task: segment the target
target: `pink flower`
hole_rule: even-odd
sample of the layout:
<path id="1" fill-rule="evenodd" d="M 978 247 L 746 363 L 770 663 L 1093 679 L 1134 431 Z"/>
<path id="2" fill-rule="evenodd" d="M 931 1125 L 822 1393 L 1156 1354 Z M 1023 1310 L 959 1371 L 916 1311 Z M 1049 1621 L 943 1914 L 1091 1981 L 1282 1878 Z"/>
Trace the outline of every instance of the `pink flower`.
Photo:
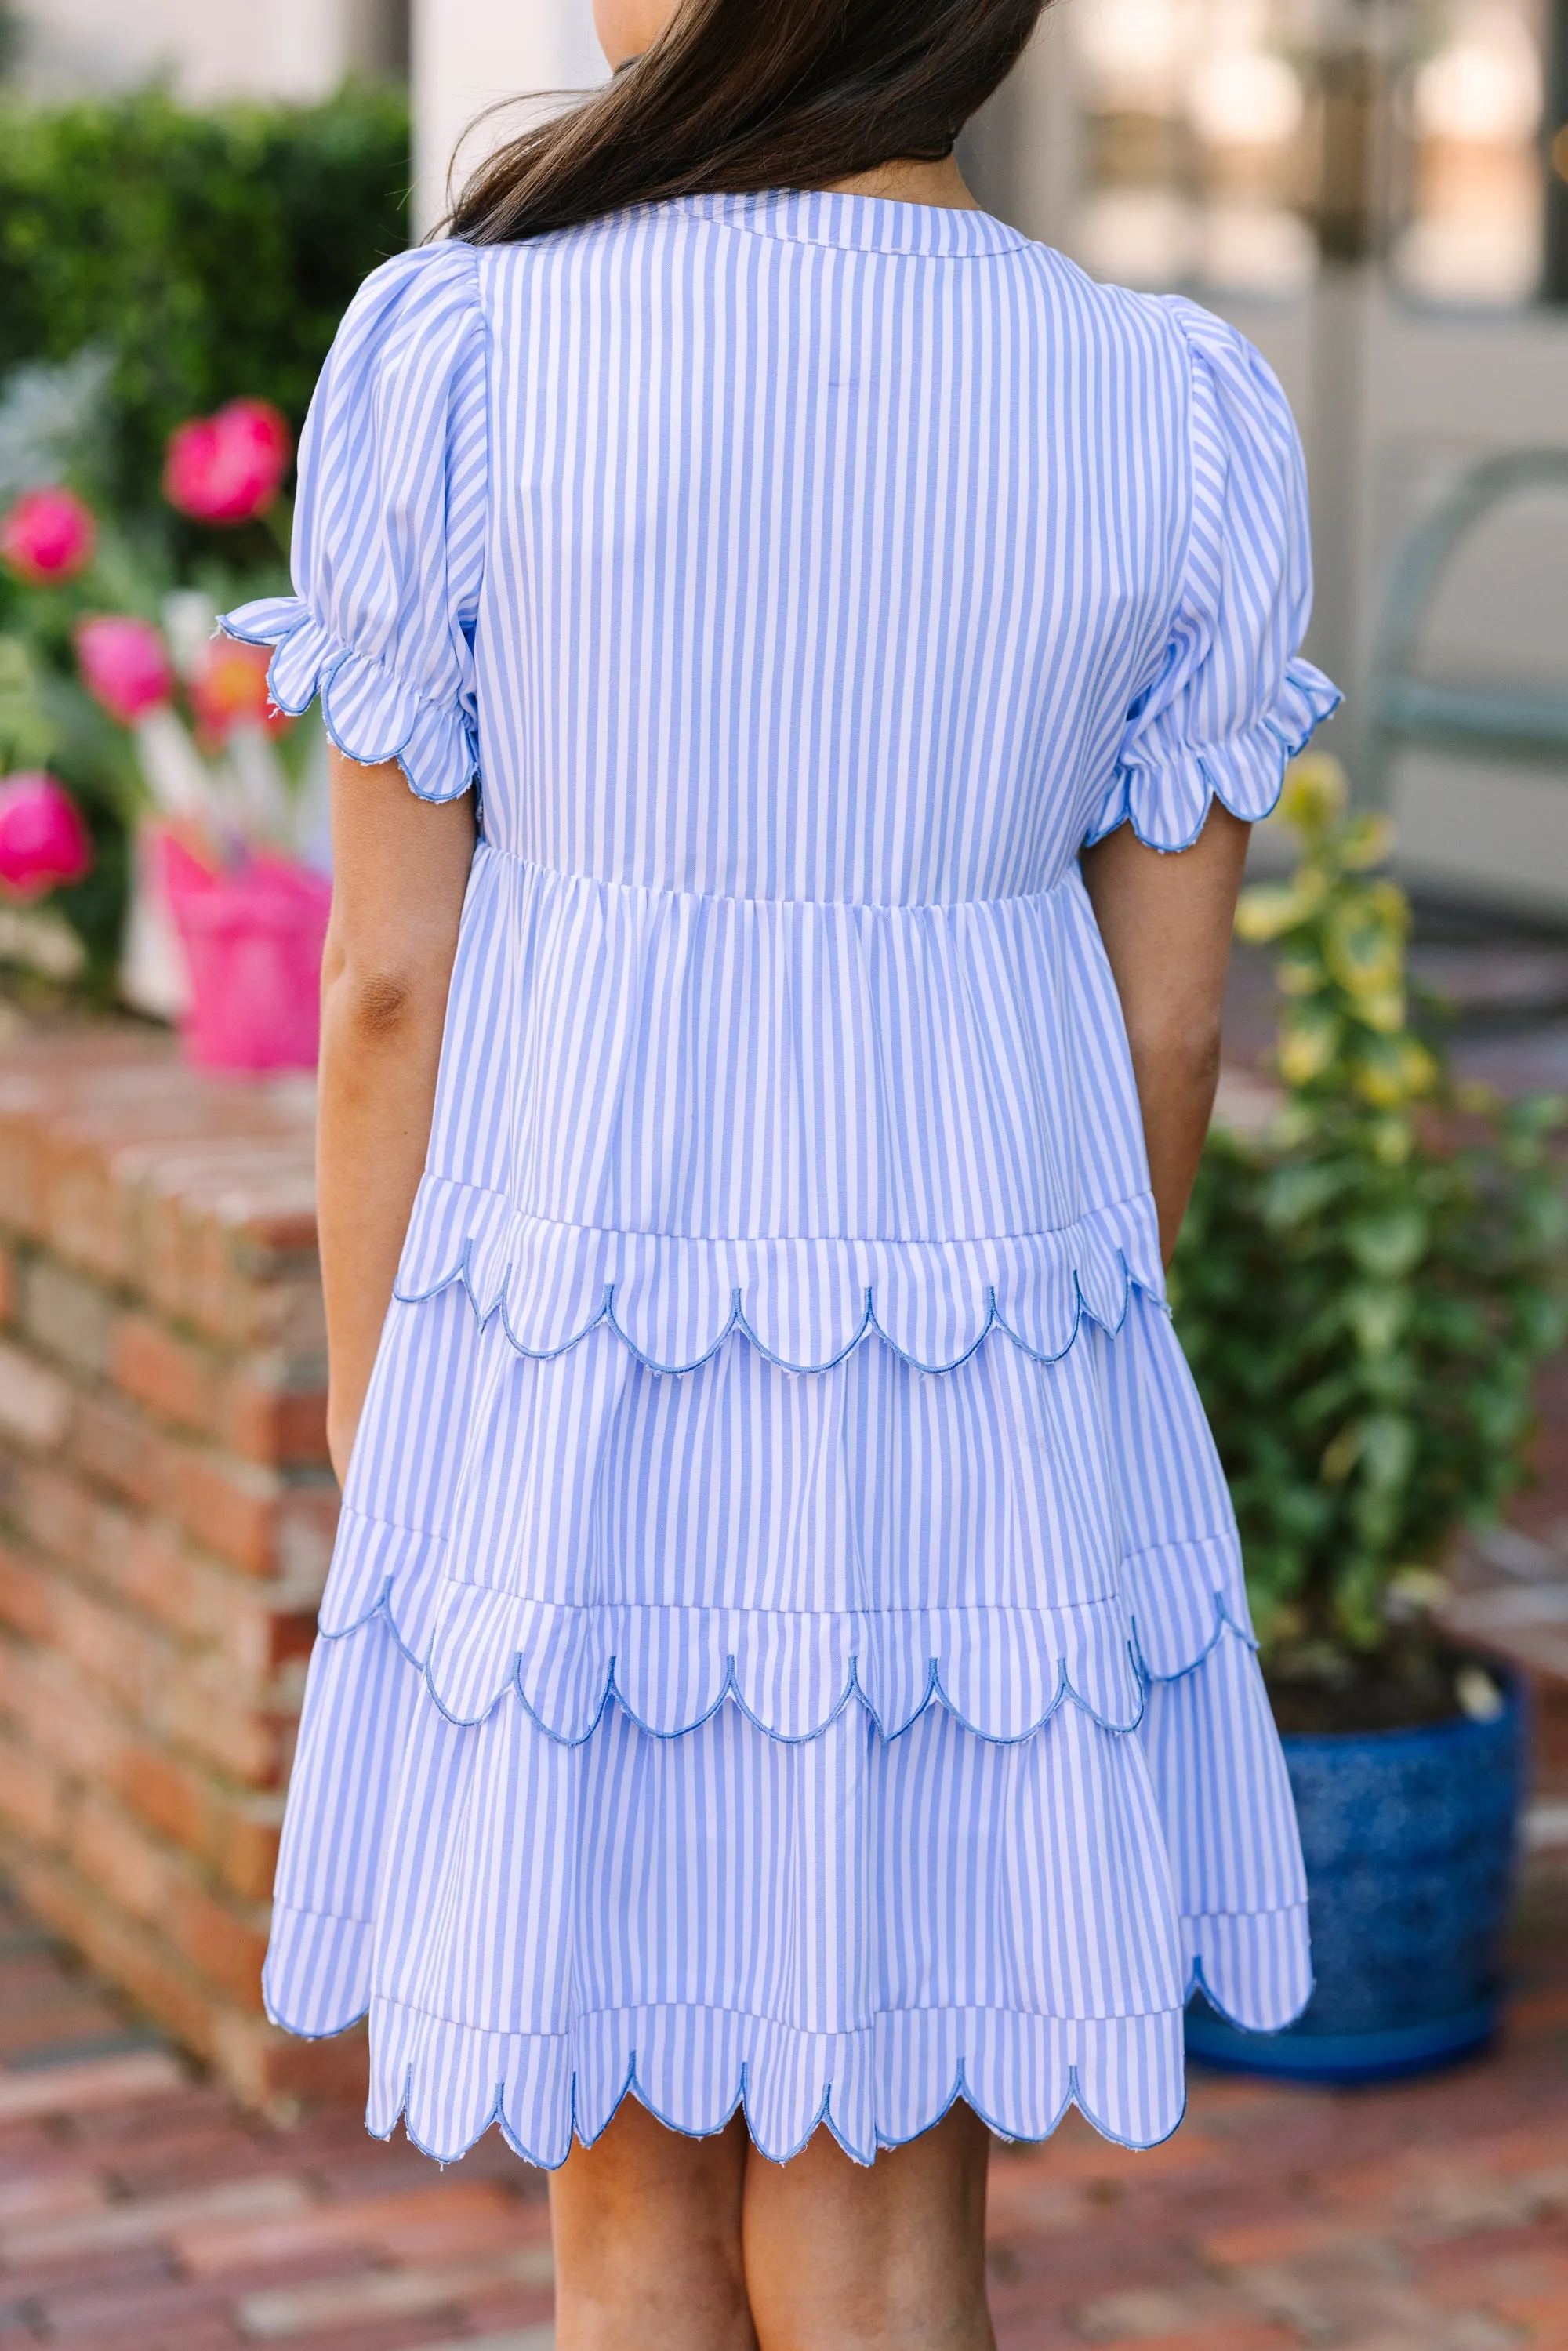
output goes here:
<path id="1" fill-rule="evenodd" d="M 147 711 L 169 700 L 173 685 L 173 672 L 161 635 L 150 623 L 131 616 L 103 616 L 85 621 L 75 633 L 80 674 L 86 686 L 105 710 L 122 725 L 131 726 Z"/>
<path id="2" fill-rule="evenodd" d="M 270 649 L 230 640 L 217 640 L 207 648 L 190 683 L 191 703 L 204 743 L 220 746 L 237 725 L 261 725 L 273 733 L 281 732 L 292 722 L 272 704 L 267 683 Z"/>
<path id="3" fill-rule="evenodd" d="M 292 437 L 285 417 L 269 402 L 253 399 L 237 399 L 206 418 L 193 419 L 176 429 L 168 444 L 163 477 L 164 495 L 176 508 L 195 519 L 211 524 L 238 524 L 262 514 L 275 500 L 292 457 Z"/>
<path id="4" fill-rule="evenodd" d="M 96 519 L 85 503 L 65 487 L 44 487 L 26 492 L 16 499 L 0 524 L 0 557 L 16 575 L 30 585 L 47 584 L 69 579 L 82 570 L 92 557 L 97 535 Z"/>
<path id="5" fill-rule="evenodd" d="M 0 890 L 14 899 L 36 900 L 58 885 L 80 880 L 92 867 L 92 848 L 87 828 L 77 805 L 55 778 L 44 772 L 18 773 L 0 783 Z"/>

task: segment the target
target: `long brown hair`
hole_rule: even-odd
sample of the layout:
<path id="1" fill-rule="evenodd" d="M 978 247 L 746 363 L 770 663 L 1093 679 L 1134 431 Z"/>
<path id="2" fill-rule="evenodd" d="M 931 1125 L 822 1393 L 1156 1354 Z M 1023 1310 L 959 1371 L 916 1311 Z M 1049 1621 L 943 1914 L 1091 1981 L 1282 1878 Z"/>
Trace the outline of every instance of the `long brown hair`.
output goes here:
<path id="1" fill-rule="evenodd" d="M 821 186 L 897 160 L 939 160 L 951 152 L 958 130 L 1005 77 L 1030 39 L 1046 0 L 685 0 L 658 40 L 634 63 L 565 114 L 515 138 L 478 168 L 458 198 L 446 226 L 476 244 L 508 243 L 582 223 L 627 206 L 690 193 Z"/>

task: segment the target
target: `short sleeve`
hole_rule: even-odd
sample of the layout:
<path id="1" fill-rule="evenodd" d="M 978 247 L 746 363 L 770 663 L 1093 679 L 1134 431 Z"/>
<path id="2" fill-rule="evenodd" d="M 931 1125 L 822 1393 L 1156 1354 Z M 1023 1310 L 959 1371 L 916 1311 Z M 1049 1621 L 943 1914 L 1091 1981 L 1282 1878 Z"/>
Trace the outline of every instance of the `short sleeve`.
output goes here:
<path id="1" fill-rule="evenodd" d="M 402 254 L 366 279 L 346 314 L 317 387 L 300 444 L 292 551 L 296 597 L 252 601 L 224 617 L 224 629 L 246 642 L 276 645 L 268 679 L 277 705 L 298 716 L 319 693 L 329 737 L 350 758 L 368 765 L 396 758 L 419 797 L 445 801 L 465 792 L 478 772 L 473 639 L 484 566 L 487 487 L 487 357 L 474 248 L 451 242 Z"/>
<path id="2" fill-rule="evenodd" d="M 1163 302 L 1185 342 L 1190 393 L 1191 504 L 1179 590 L 1160 666 L 1129 710 L 1115 770 L 1086 838 L 1095 841 L 1130 820 L 1141 839 L 1159 850 L 1179 851 L 1196 841 L 1215 798 L 1249 822 L 1269 815 L 1280 796 L 1285 766 L 1342 699 L 1336 687 L 1297 652 L 1310 617 L 1312 596 L 1310 528 L 1304 463 L 1295 423 L 1276 377 L 1244 337 L 1195 304 L 1176 297 Z"/>

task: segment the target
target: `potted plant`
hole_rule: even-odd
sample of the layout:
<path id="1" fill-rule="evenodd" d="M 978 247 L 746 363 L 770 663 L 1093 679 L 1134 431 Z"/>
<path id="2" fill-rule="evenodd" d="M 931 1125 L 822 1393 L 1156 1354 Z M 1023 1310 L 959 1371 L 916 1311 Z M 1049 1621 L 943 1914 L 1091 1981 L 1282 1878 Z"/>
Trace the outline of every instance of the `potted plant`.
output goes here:
<path id="1" fill-rule="evenodd" d="M 1346 814 L 1344 777 L 1333 760 L 1297 761 L 1281 808 L 1301 847 L 1294 874 L 1243 893 L 1238 935 L 1272 946 L 1284 1005 L 1278 1033 L 1279 1113 L 1261 1133 L 1212 1133 L 1172 1276 L 1176 1316 L 1232 1486 L 1265 1674 L 1285 1742 L 1307 1863 L 1316 1990 L 1304 2016 L 1278 2036 L 1239 2033 L 1198 1998 L 1189 2012 L 1189 2047 L 1203 2059 L 1301 2077 L 1357 2081 L 1448 2061 L 1487 2040 L 1498 2021 L 1500 1953 L 1524 1779 L 1525 1723 L 1517 1680 L 1445 1639 L 1437 1609 L 1446 1562 L 1463 1527 L 1490 1518 L 1524 1473 L 1535 1367 L 1564 1337 L 1563 1248 L 1568 1215 L 1550 1143 L 1565 1113 L 1555 1097 L 1507 1102 L 1451 1082 L 1431 1020 L 1413 1028 L 1406 977 L 1408 903 L 1381 868 L 1392 840 L 1385 819 Z"/>

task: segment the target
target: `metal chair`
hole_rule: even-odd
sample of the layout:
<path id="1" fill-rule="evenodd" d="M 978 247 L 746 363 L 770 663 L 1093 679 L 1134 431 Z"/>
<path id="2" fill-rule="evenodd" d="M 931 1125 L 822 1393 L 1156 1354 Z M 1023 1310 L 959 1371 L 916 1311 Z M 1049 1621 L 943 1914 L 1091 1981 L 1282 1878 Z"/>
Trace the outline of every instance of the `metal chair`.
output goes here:
<path id="1" fill-rule="evenodd" d="M 1419 641 L 1441 579 L 1462 541 L 1486 515 L 1514 496 L 1544 486 L 1568 492 L 1568 450 L 1526 450 L 1490 457 L 1471 466 L 1411 533 L 1395 561 L 1375 641 L 1361 799 L 1374 807 L 1385 803 L 1392 755 L 1400 744 L 1417 744 L 1454 755 L 1479 753 L 1496 759 L 1568 769 L 1568 687 L 1520 685 L 1432 677 L 1418 667 Z"/>

